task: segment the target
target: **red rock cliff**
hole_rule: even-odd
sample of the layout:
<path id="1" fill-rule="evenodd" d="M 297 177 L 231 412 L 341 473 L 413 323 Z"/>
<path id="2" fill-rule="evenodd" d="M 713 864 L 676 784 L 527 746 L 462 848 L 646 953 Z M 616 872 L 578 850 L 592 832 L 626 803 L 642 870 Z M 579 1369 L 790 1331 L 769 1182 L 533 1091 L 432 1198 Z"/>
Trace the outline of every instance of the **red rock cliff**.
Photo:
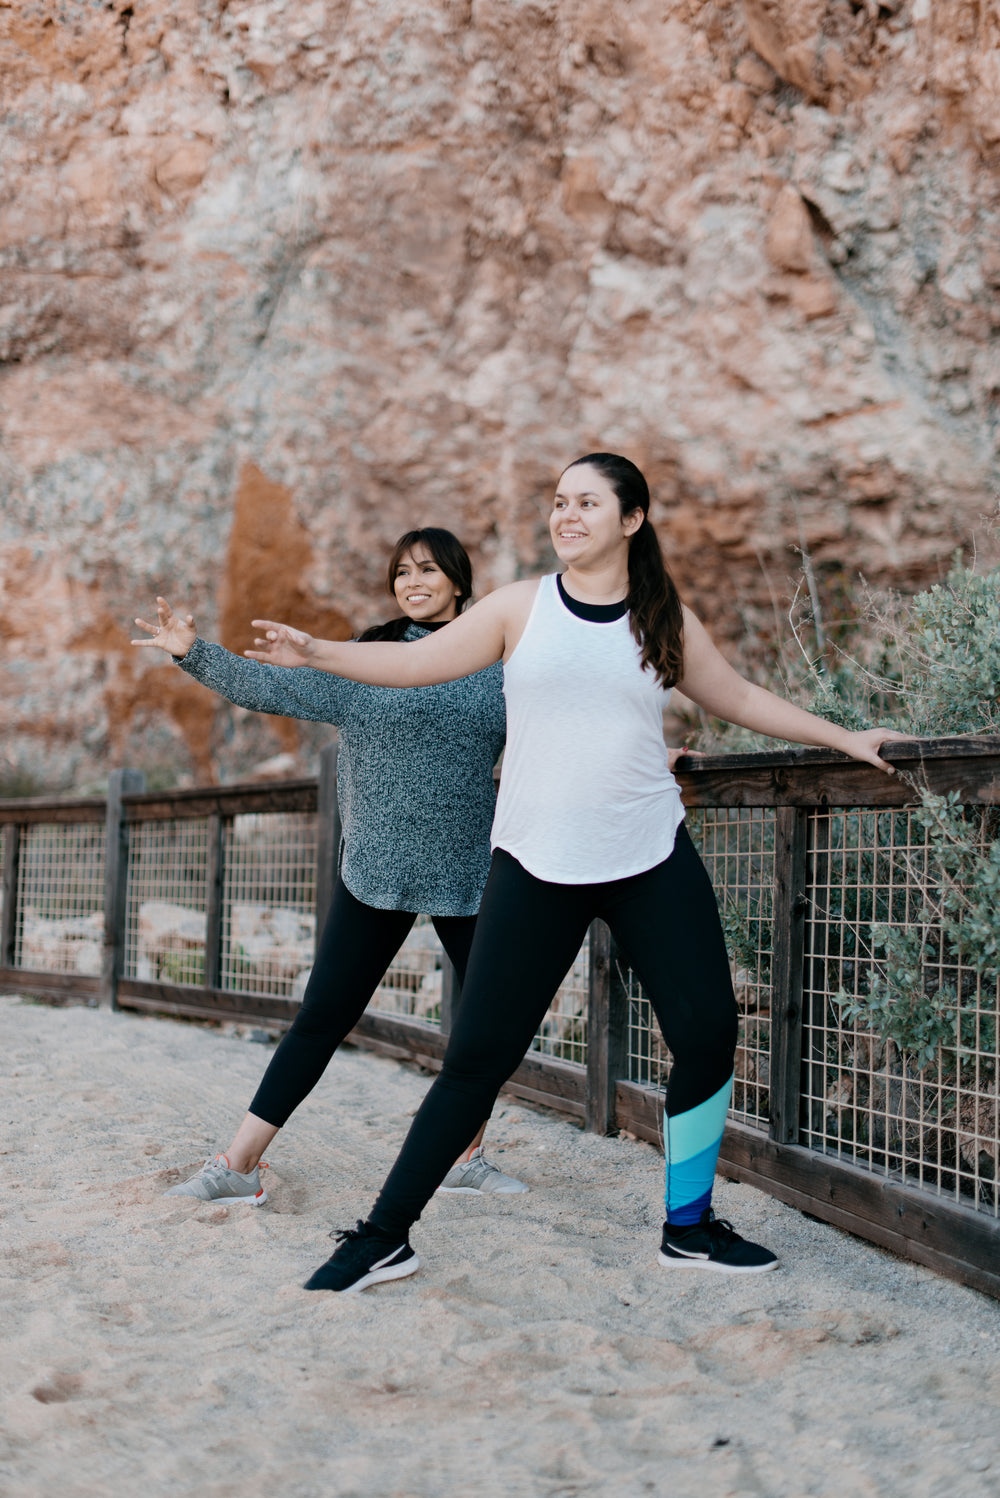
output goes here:
<path id="1" fill-rule="evenodd" d="M 446 523 L 467 540 L 486 588 L 545 561 L 544 495 L 564 461 L 595 446 L 625 450 L 648 470 L 676 575 L 725 642 L 769 625 L 768 587 L 795 567 L 788 543 L 805 541 L 819 574 L 844 568 L 905 586 L 931 577 L 994 502 L 1000 347 L 1000 9 L 980 0 L 630 0 L 428 0 L 418 7 L 399 0 L 0 1 L 6 144 L 0 219 L 0 477 L 4 490 L 0 593 L 6 774 L 55 783 L 97 781 L 110 763 L 143 763 L 160 776 L 232 774 L 281 747 L 307 751 L 315 739 L 224 709 L 166 664 L 129 650 L 130 620 L 160 590 L 195 613 L 202 633 L 239 648 L 253 612 L 283 613 L 316 629 L 347 632 L 388 612 L 379 592 L 387 546 L 410 523 Z"/>

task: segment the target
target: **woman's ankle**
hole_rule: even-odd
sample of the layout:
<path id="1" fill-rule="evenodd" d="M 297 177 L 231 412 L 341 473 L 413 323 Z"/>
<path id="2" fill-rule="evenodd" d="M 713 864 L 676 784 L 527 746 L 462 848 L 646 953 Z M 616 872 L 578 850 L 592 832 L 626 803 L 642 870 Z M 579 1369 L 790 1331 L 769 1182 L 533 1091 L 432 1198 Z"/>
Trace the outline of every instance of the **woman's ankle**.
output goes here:
<path id="1" fill-rule="evenodd" d="M 230 1169 L 241 1174 L 249 1174 L 259 1165 L 263 1155 L 278 1133 L 278 1127 L 252 1114 L 247 1114 L 237 1131 L 227 1152 Z"/>
<path id="2" fill-rule="evenodd" d="M 239 1174 L 250 1174 L 258 1165 L 261 1157 L 252 1153 L 248 1153 L 237 1150 L 230 1150 L 225 1153 L 229 1169 Z"/>

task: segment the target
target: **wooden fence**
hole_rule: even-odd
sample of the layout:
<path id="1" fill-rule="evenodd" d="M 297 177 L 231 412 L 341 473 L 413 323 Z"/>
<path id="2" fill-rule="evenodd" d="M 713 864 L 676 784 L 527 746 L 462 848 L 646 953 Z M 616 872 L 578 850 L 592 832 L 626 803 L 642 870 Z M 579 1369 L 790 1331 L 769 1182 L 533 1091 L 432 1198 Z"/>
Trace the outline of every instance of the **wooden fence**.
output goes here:
<path id="1" fill-rule="evenodd" d="M 919 923 L 920 912 L 908 892 L 923 839 L 912 813 L 917 785 L 958 794 L 966 808 L 1000 805 L 1000 740 L 961 738 L 895 746 L 896 777 L 816 749 L 693 760 L 678 776 L 693 829 L 731 929 L 742 1027 L 734 1102 L 719 1171 L 910 1259 L 1000 1298 L 1000 1122 L 998 1118 L 997 993 L 978 991 L 973 1066 L 966 1045 L 960 1072 L 923 1068 L 841 1016 L 836 987 L 862 993 L 871 964 L 872 889 L 876 887 L 892 921 Z M 165 1014 L 246 1021 L 280 1029 L 292 1020 L 299 1000 L 288 984 L 246 980 L 247 959 L 233 967 L 235 884 L 244 841 L 271 827 L 271 854 L 262 854 L 259 909 L 314 909 L 317 935 L 330 902 L 340 840 L 333 746 L 322 755 L 320 780 L 147 793 L 135 771 L 114 771 L 106 800 L 53 798 L 0 801 L 3 842 L 0 990 Z M 595 922 L 585 948 L 586 978 L 579 1007 L 530 1052 L 508 1085 L 514 1096 L 560 1109 L 599 1133 L 625 1129 L 654 1142 L 659 1140 L 662 1081 L 668 1065 L 640 988 L 615 951 L 606 927 Z M 445 958 L 433 1021 L 370 1007 L 351 1039 L 385 1055 L 439 1068 L 457 998 Z M 150 912 L 188 912 L 199 931 L 187 940 L 185 964 L 151 969 L 135 933 Z M 277 875 L 267 860 L 297 837 L 298 827 L 309 834 L 294 872 Z M 143 890 L 171 897 L 143 901 Z"/>

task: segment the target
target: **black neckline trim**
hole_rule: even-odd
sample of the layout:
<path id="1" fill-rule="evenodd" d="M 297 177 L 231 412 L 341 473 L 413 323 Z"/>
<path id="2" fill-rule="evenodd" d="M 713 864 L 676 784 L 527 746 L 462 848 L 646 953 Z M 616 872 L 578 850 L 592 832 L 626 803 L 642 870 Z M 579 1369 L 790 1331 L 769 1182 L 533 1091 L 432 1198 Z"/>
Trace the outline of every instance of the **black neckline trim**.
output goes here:
<path id="1" fill-rule="evenodd" d="M 565 591 L 561 574 L 556 574 L 557 589 L 562 602 L 572 614 L 589 622 L 603 623 L 614 622 L 628 615 L 628 599 L 611 604 L 602 605 L 585 603 L 572 597 Z"/>

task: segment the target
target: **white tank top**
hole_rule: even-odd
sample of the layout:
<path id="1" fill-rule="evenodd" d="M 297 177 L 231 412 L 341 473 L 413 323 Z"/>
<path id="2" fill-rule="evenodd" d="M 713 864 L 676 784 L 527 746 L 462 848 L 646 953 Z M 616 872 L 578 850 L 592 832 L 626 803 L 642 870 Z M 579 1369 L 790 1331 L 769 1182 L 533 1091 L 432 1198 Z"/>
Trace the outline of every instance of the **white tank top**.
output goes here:
<path id="1" fill-rule="evenodd" d="M 504 690 L 507 706 L 507 739 L 492 835 L 492 847 L 506 850 L 538 879 L 561 884 L 586 884 L 621 878 L 650 869 L 670 855 L 684 812 L 678 785 L 669 769 L 661 716 L 670 695 L 640 663 L 640 651 L 630 631 L 628 617 L 597 624 L 574 615 L 560 599 L 554 574 L 542 577 L 523 635 L 504 668 Z"/>

